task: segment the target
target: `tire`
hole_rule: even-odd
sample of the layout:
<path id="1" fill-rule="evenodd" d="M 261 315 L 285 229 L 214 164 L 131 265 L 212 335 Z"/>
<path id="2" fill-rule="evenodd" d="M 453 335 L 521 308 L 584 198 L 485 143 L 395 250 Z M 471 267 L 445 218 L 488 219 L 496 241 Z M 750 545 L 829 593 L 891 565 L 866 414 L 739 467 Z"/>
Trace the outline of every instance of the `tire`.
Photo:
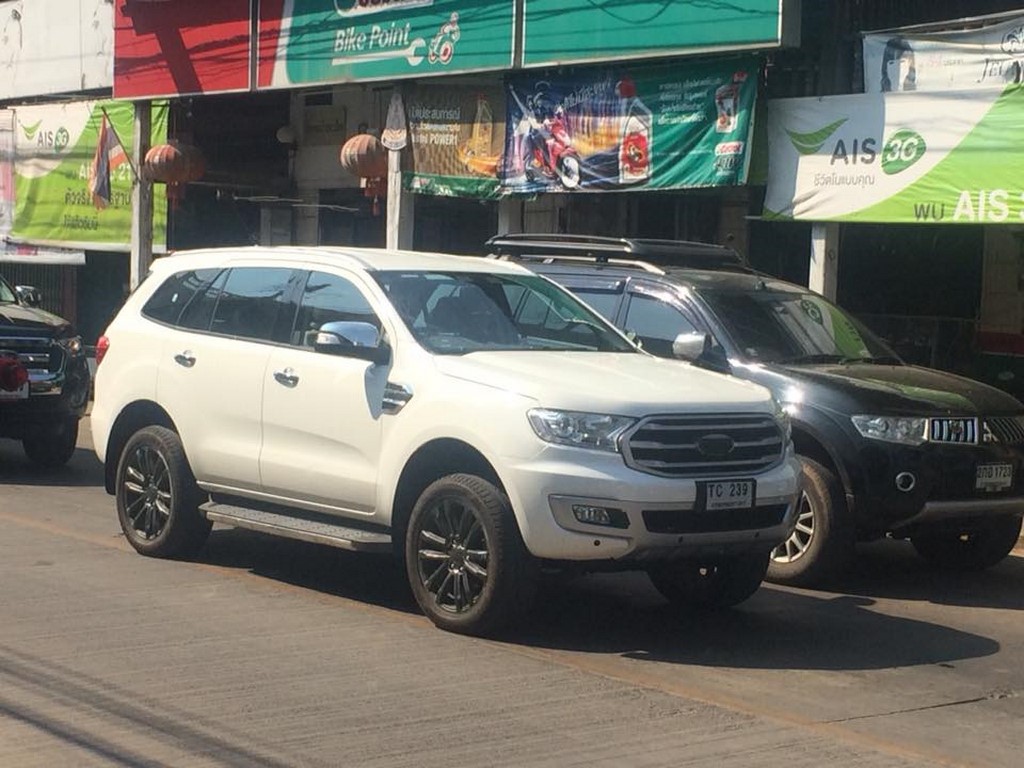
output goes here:
<path id="1" fill-rule="evenodd" d="M 65 465 L 74 453 L 78 436 L 79 424 L 77 417 L 50 423 L 30 433 L 23 438 L 22 443 L 25 454 L 33 463 L 46 468 L 57 468 Z"/>
<path id="2" fill-rule="evenodd" d="M 649 568 L 647 572 L 654 587 L 673 605 L 688 608 L 726 608 L 739 604 L 754 594 L 760 586 L 767 571 L 768 555 L 757 554 L 728 557 L 705 561 L 690 559 L 670 562 Z"/>
<path id="3" fill-rule="evenodd" d="M 978 571 L 992 567 L 1004 559 L 1016 546 L 1021 533 L 1022 521 L 1020 517 L 994 517 L 986 519 L 965 521 L 962 526 L 924 532 L 911 538 L 911 542 L 918 553 L 932 565 L 944 569 L 962 571 Z"/>
<path id="4" fill-rule="evenodd" d="M 409 583 L 421 610 L 437 627 L 460 634 L 487 635 L 519 618 L 528 610 L 536 590 L 537 568 L 523 543 L 508 500 L 504 493 L 488 481 L 474 475 L 453 474 L 434 481 L 421 495 L 414 506 L 406 533 L 405 558 Z"/>
<path id="5" fill-rule="evenodd" d="M 203 498 L 187 461 L 179 436 L 171 430 L 157 426 L 150 426 L 136 432 L 127 442 L 119 459 L 115 480 L 115 493 L 119 522 L 128 541 L 140 554 L 163 558 L 187 557 L 199 551 L 208 537 L 212 524 L 200 513 L 198 506 Z"/>
<path id="6" fill-rule="evenodd" d="M 789 539 L 772 551 L 767 576 L 768 580 L 777 583 L 805 587 L 820 584 L 840 573 L 848 567 L 853 558 L 855 550 L 855 532 L 848 515 L 845 498 L 840 482 L 834 473 L 812 459 L 802 457 L 802 491 L 798 503 L 796 528 Z"/>
<path id="7" fill-rule="evenodd" d="M 559 177 L 564 187 L 568 189 L 575 189 L 580 186 L 581 178 L 581 167 L 579 159 L 573 155 L 569 155 L 562 158 L 559 164 L 560 166 Z"/>

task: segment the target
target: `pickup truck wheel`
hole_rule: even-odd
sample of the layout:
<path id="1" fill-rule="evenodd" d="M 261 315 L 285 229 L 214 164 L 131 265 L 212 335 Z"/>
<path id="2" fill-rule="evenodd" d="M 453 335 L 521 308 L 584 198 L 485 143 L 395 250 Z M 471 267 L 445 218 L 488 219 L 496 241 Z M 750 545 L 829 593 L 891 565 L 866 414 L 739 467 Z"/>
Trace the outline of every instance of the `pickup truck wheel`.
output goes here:
<path id="1" fill-rule="evenodd" d="M 843 492 L 838 479 L 829 469 L 806 457 L 801 457 L 802 466 L 801 493 L 798 503 L 796 527 L 791 537 L 772 551 L 767 577 L 768 581 L 797 586 L 809 586 L 820 583 L 844 569 L 854 557 L 854 531 L 845 521 L 847 509 Z"/>
<path id="2" fill-rule="evenodd" d="M 421 494 L 412 511 L 406 535 L 406 565 L 411 588 L 422 611 L 436 626 L 457 633 L 480 635 L 492 632 L 522 614 L 529 606 L 536 588 L 536 569 L 522 541 L 507 496 L 491 483 L 479 477 L 466 474 L 454 474 L 435 481 Z"/>
<path id="3" fill-rule="evenodd" d="M 961 527 L 947 528 L 925 532 L 911 538 L 912 545 L 923 558 L 933 565 L 941 568 L 964 571 L 983 570 L 993 566 L 1004 559 L 1016 546 L 1021 533 L 1022 521 L 1020 517 L 995 517 L 987 519 L 970 521 Z"/>
<path id="4" fill-rule="evenodd" d="M 53 422 L 35 430 L 23 438 L 22 443 L 25 454 L 34 463 L 45 468 L 56 468 L 64 465 L 68 462 L 75 451 L 79 428 L 77 417 Z"/>
<path id="5" fill-rule="evenodd" d="M 168 558 L 192 555 L 200 549 L 209 535 L 211 524 L 197 509 L 202 497 L 187 461 L 180 439 L 176 433 L 164 427 L 150 426 L 135 433 L 125 445 L 118 464 L 115 491 L 119 522 L 128 542 L 139 552 L 148 556 Z"/>
<path id="6" fill-rule="evenodd" d="M 647 574 L 655 588 L 668 600 L 675 605 L 692 608 L 725 608 L 741 603 L 755 593 L 763 581 L 768 565 L 768 557 L 764 555 L 744 555 L 705 561 L 689 559 L 669 562 L 648 568 Z"/>

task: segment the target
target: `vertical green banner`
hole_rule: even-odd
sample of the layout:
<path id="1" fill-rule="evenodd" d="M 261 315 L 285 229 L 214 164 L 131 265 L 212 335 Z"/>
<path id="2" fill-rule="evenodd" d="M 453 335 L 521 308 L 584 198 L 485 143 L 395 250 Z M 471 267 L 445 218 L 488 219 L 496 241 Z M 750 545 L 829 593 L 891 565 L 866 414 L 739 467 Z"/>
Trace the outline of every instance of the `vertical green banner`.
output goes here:
<path id="1" fill-rule="evenodd" d="M 96 151 L 104 110 L 111 125 L 129 157 L 132 150 L 134 108 L 131 103 L 92 101 L 16 108 L 15 128 L 14 220 L 10 238 L 17 242 L 89 250 L 126 251 L 130 249 L 132 207 L 131 203 L 132 171 L 129 163 L 123 163 L 111 172 L 111 198 L 108 207 L 98 209 L 89 188 L 89 177 Z M 166 188 L 157 184 L 154 188 L 153 245 L 158 250 L 166 249 Z M 169 105 L 162 103 L 153 105 L 151 142 L 156 144 L 166 141 Z"/>
<path id="2" fill-rule="evenodd" d="M 523 41 L 525 66 L 550 66 L 571 63 L 608 61 L 639 57 L 679 55 L 780 46 L 783 38 L 783 9 L 790 4 L 785 0 L 730 0 L 726 2 L 699 2 L 687 0 L 525 0 Z"/>
<path id="3" fill-rule="evenodd" d="M 306 84 L 428 76 L 459 72 L 506 69 L 512 66 L 514 0 L 290 0 L 283 5 L 280 39 L 274 61 L 271 88 Z"/>
<path id="4" fill-rule="evenodd" d="M 496 198 L 499 194 L 498 170 L 502 153 L 505 127 L 505 94 L 500 85 L 481 87 L 429 85 L 418 85 L 407 98 L 406 103 L 413 171 L 402 176 L 406 189 L 426 194 L 483 198 Z"/>

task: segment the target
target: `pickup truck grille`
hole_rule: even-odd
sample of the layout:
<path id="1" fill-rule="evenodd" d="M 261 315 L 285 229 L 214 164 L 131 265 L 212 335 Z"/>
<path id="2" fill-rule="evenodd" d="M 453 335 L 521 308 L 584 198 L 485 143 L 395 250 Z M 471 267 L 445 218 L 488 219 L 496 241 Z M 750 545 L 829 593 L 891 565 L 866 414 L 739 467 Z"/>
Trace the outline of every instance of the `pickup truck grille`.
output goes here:
<path id="1" fill-rule="evenodd" d="M 783 458 L 784 448 L 783 436 L 775 418 L 761 414 L 708 414 L 679 416 L 656 416 L 645 419 L 624 436 L 622 448 L 627 465 L 640 471 L 663 476 L 678 477 L 757 474 L 775 465 Z"/>
<path id="2" fill-rule="evenodd" d="M 14 337 L 0 336 L 0 352 L 7 352 L 16 354 L 28 371 L 55 372 L 61 370 L 62 360 L 62 354 L 60 349 L 50 338 L 34 337 Z"/>

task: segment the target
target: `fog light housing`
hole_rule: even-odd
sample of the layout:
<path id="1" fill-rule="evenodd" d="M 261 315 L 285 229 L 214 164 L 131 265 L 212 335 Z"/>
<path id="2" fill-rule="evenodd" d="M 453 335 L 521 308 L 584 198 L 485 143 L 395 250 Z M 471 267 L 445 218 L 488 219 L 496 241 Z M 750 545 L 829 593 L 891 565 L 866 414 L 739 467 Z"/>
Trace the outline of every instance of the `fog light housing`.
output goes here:
<path id="1" fill-rule="evenodd" d="M 579 523 L 624 529 L 629 527 L 628 517 L 622 510 L 595 505 L 579 504 L 572 504 L 572 513 Z"/>

